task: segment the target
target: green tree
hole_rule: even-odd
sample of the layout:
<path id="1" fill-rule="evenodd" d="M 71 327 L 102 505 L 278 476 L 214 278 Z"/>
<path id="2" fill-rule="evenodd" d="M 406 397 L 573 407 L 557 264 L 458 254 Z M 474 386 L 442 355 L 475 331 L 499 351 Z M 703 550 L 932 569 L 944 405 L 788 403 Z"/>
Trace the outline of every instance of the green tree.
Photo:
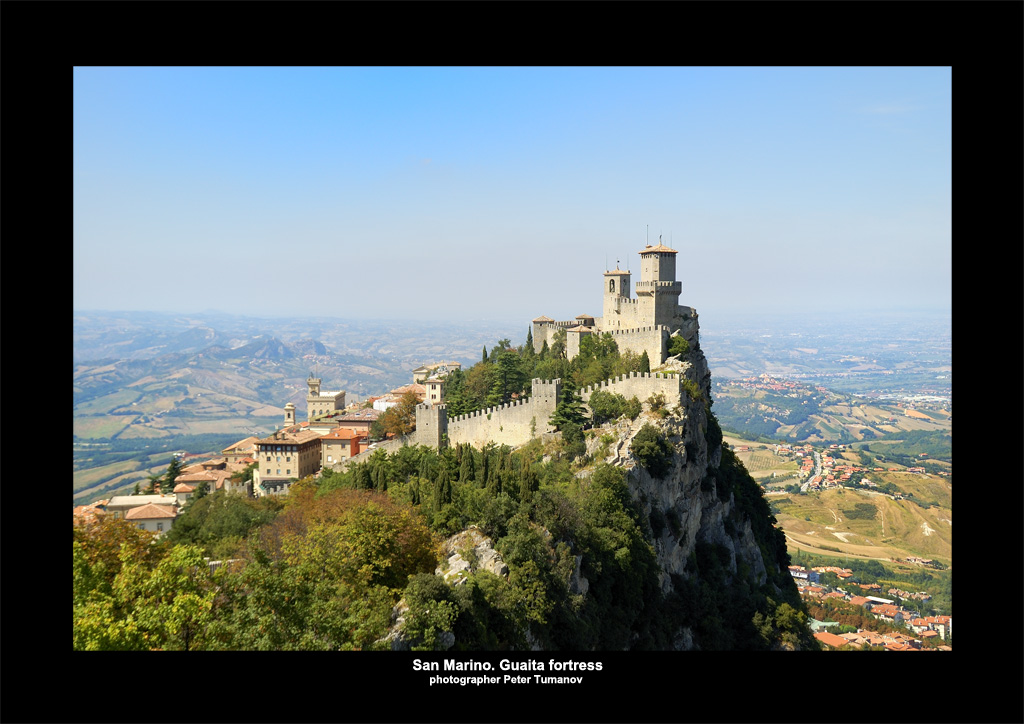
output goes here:
<path id="1" fill-rule="evenodd" d="M 586 415 L 581 401 L 577 392 L 570 387 L 563 387 L 555 410 L 548 421 L 556 430 L 561 431 L 566 424 L 571 424 L 582 427 L 586 421 Z"/>
<path id="2" fill-rule="evenodd" d="M 640 366 L 639 371 L 642 373 L 650 373 L 651 370 L 649 357 L 646 349 L 642 354 L 640 358 Z"/>
<path id="3" fill-rule="evenodd" d="M 622 395 L 604 390 L 593 391 L 589 400 L 594 425 L 601 425 L 608 421 L 616 419 L 625 414 L 627 407 L 627 401 Z"/>
<path id="4" fill-rule="evenodd" d="M 688 353 L 690 348 L 687 340 L 680 335 L 673 335 L 670 339 L 668 351 L 668 356 L 674 356 Z"/>
<path id="5" fill-rule="evenodd" d="M 172 493 L 177 479 L 181 474 L 183 466 L 177 456 L 172 456 L 166 472 L 164 478 L 161 488 L 162 493 L 166 495 Z"/>

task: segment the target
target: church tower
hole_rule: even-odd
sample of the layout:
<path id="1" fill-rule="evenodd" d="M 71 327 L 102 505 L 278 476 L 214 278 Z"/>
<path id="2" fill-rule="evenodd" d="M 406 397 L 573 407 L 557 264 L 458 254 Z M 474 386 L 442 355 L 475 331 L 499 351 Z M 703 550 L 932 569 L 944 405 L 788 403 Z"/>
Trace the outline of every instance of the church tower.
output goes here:
<path id="1" fill-rule="evenodd" d="M 295 414 L 295 405 L 289 401 L 284 408 L 285 414 L 284 427 L 290 427 L 296 425 Z"/>

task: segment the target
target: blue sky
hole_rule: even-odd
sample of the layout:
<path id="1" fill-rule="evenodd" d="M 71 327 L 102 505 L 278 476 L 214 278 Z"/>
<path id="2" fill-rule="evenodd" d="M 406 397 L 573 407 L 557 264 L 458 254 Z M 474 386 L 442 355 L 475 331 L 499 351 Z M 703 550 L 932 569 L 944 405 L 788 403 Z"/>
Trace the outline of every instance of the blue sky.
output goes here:
<path id="1" fill-rule="evenodd" d="M 76 68 L 74 72 L 74 309 L 79 310 L 219 311 L 255 315 L 524 321 L 543 314 L 559 319 L 601 313 L 602 273 L 620 260 L 636 273 L 646 233 L 677 249 L 683 302 L 709 313 L 951 308 L 951 69 L 942 68 L 587 68 Z"/>

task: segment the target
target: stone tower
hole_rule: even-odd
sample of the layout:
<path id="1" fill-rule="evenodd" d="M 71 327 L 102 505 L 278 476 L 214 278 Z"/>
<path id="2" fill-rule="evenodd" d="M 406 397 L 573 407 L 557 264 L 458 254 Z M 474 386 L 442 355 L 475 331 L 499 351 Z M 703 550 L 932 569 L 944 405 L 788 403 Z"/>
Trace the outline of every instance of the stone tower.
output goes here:
<path id="1" fill-rule="evenodd" d="M 676 259 L 677 251 L 663 245 L 660 236 L 658 246 L 648 246 L 639 252 L 641 259 L 641 280 L 635 286 L 641 310 L 641 315 L 649 325 L 670 325 L 677 312 L 683 283 L 676 281 Z"/>
<path id="2" fill-rule="evenodd" d="M 605 271 L 604 276 L 603 317 L 607 326 L 618 326 L 624 304 L 630 303 L 630 286 L 631 272 L 618 269 L 618 263 L 616 269 L 612 271 Z"/>
<path id="3" fill-rule="evenodd" d="M 321 378 L 314 377 L 311 372 L 307 382 L 308 387 L 307 404 L 307 419 L 312 420 L 318 414 L 319 410 L 317 405 L 320 394 Z"/>
<path id="4" fill-rule="evenodd" d="M 284 427 L 290 427 L 296 425 L 295 414 L 295 405 L 289 401 L 284 408 L 285 414 Z"/>

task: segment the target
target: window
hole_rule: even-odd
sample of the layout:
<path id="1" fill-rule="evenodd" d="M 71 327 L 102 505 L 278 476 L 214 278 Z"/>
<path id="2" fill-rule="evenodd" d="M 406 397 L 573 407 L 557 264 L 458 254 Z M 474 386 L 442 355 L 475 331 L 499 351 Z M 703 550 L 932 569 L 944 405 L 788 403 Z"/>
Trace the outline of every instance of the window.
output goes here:
<path id="1" fill-rule="evenodd" d="M 163 531 L 163 524 L 162 522 L 158 522 L 156 526 L 157 527 L 157 531 Z"/>
<path id="2" fill-rule="evenodd" d="M 266 471 L 266 475 L 270 475 L 271 474 L 271 470 L 268 468 Z"/>
<path id="3" fill-rule="evenodd" d="M 285 460 L 285 462 L 290 462 L 290 456 L 287 456 Z"/>
<path id="4" fill-rule="evenodd" d="M 609 283 L 609 292 L 610 292 L 614 293 L 615 289 L 615 280 L 610 278 Z"/>
<path id="5" fill-rule="evenodd" d="M 327 456 L 327 461 L 328 463 L 333 462 L 332 456 L 330 455 Z"/>

